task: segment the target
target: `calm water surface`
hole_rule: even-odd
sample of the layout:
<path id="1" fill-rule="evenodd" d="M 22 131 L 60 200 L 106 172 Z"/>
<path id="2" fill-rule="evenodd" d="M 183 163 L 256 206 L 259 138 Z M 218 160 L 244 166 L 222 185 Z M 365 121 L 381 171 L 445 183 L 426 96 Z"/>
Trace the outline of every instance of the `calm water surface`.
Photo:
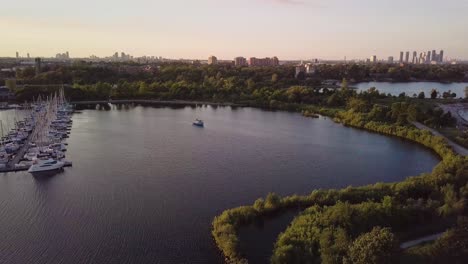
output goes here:
<path id="1" fill-rule="evenodd" d="M 419 95 L 420 91 L 425 93 L 426 98 L 430 98 L 430 93 L 434 88 L 441 94 L 450 90 L 452 93 L 456 93 L 457 98 L 463 98 L 465 94 L 464 90 L 468 85 L 468 83 L 451 83 L 423 82 L 392 83 L 388 82 L 368 82 L 355 84 L 353 86 L 357 87 L 359 91 L 363 91 L 367 90 L 372 87 L 376 87 L 381 93 L 383 92 L 386 94 L 390 93 L 392 95 L 397 96 L 402 93 L 405 92 L 407 96 L 411 97 L 415 94 Z"/>
<path id="2" fill-rule="evenodd" d="M 73 160 L 73 166 L 52 177 L 33 177 L 27 173 L 0 174 L 0 263 L 216 263 L 223 262 L 210 236 L 210 224 L 213 218 L 225 209 L 251 203 L 257 198 L 273 191 L 283 195 L 296 193 L 305 194 L 316 188 L 343 187 L 349 185 L 360 185 L 382 181 L 398 181 L 408 176 L 430 171 L 439 160 L 436 156 L 420 146 L 392 138 L 344 127 L 329 120 L 305 118 L 296 113 L 270 112 L 248 108 L 183 107 L 178 109 L 147 107 L 114 107 L 110 110 L 87 110 L 75 115 L 67 159 Z M 197 117 L 205 120 L 206 128 L 193 127 L 190 123 Z"/>

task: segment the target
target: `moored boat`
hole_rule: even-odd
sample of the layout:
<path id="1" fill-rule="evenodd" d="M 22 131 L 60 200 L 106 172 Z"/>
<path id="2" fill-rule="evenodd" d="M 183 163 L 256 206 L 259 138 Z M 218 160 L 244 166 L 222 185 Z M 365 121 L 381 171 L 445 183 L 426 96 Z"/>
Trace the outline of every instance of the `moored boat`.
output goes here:
<path id="1" fill-rule="evenodd" d="M 41 172 L 61 169 L 66 164 L 62 161 L 56 160 L 50 158 L 48 159 L 35 159 L 32 164 L 28 171 L 30 173 Z"/>

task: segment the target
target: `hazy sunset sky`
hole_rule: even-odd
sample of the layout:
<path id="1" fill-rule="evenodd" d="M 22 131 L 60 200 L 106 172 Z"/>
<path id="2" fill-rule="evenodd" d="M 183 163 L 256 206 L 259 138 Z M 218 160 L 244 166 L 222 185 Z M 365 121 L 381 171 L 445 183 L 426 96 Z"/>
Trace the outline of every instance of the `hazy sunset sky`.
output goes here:
<path id="1" fill-rule="evenodd" d="M 24 57 L 28 51 L 32 56 L 52 56 L 59 52 L 69 51 L 72 57 L 87 57 L 92 54 L 99 56 L 109 56 L 119 50 L 136 56 L 149 55 L 173 58 L 207 58 L 210 54 L 222 59 L 231 59 L 237 56 L 277 56 L 282 59 L 337 58 L 363 58 L 375 54 L 380 57 L 397 56 L 400 50 L 410 51 L 445 50 L 447 57 L 468 58 L 468 0 L 234 0 L 82 0 L 78 1 L 58 0 L 2 0 L 0 20 L 0 56 L 14 56 L 17 50 Z"/>

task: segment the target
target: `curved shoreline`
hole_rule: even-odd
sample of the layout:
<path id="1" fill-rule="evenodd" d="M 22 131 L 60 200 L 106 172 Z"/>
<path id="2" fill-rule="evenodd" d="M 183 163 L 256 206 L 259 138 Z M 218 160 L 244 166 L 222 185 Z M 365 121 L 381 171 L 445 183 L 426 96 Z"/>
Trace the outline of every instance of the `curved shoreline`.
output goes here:
<path id="1" fill-rule="evenodd" d="M 378 183 L 360 187 L 349 187 L 344 189 L 316 190 L 309 196 L 300 196 L 296 195 L 280 198 L 279 205 L 267 208 L 256 209 L 257 200 L 254 205 L 237 207 L 232 209 L 227 209 L 213 220 L 212 228 L 212 234 L 216 244 L 224 256 L 227 263 L 246 263 L 247 261 L 239 251 L 238 228 L 250 223 L 255 219 L 260 219 L 265 216 L 274 212 L 279 212 L 294 206 L 307 207 L 315 205 L 330 205 L 335 204 L 336 200 L 347 201 L 359 203 L 366 200 L 377 191 L 382 198 L 386 195 L 390 195 L 394 194 L 393 188 L 397 185 L 418 180 L 425 176 L 411 176 L 400 182 L 386 184 Z M 429 175 L 432 175 L 439 167 L 444 169 L 444 161 L 450 161 L 453 157 L 461 159 L 460 163 L 467 162 L 462 156 L 456 155 L 443 138 L 432 135 L 429 131 L 424 131 L 416 128 L 400 127 L 395 125 L 381 124 L 375 122 L 363 123 L 359 121 L 342 119 L 337 115 L 333 121 L 348 126 L 373 132 L 391 136 L 395 136 L 415 142 L 432 150 L 437 153 L 441 160 Z M 357 202 L 351 198 L 353 193 L 359 193 L 360 198 Z M 328 197 L 330 193 L 338 193 L 332 201 Z M 343 191 L 344 198 L 340 196 Z"/>

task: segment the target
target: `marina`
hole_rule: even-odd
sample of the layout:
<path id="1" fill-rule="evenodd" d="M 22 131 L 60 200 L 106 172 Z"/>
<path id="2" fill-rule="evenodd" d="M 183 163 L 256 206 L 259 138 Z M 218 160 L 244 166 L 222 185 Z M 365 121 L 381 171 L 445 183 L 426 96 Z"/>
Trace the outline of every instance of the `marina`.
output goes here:
<path id="1" fill-rule="evenodd" d="M 28 107 L 24 120 L 20 121 L 14 121 L 14 127 L 10 130 L 7 120 L 6 135 L 4 135 L 3 120 L 1 122 L 1 135 L 2 133 L 0 152 L 0 172 L 14 172 L 27 170 L 31 173 L 61 169 L 73 165 L 70 161 L 65 160 L 66 143 L 64 141 L 70 133 L 72 123 L 71 116 L 73 109 L 66 101 L 62 90 L 59 94 L 45 100 L 40 98 Z"/>

